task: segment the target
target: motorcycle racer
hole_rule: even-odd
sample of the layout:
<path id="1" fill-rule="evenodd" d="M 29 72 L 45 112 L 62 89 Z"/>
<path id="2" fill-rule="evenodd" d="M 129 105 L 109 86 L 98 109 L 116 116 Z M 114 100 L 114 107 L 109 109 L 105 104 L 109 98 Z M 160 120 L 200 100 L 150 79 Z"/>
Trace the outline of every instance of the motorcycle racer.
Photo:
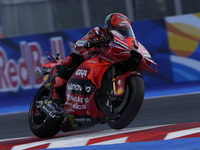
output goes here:
<path id="1" fill-rule="evenodd" d="M 135 39 L 135 36 L 131 26 L 130 21 L 125 15 L 118 13 L 112 13 L 106 17 L 104 27 L 95 27 L 88 32 L 84 37 L 77 41 L 74 45 L 77 50 L 65 58 L 64 58 L 60 64 L 60 65 L 56 66 L 57 72 L 55 75 L 55 78 L 51 98 L 52 96 L 52 98 L 46 101 L 45 108 L 44 110 L 49 113 L 51 117 L 54 117 L 55 115 L 60 115 L 64 114 L 62 112 L 61 105 L 64 105 L 65 101 L 64 99 L 65 87 L 68 80 L 76 69 L 77 69 L 80 64 L 89 59 L 93 56 L 99 53 L 95 47 L 97 42 L 106 39 L 112 39 L 112 35 L 110 33 L 111 30 L 115 30 L 122 34 L 122 35 L 126 37 L 127 36 L 132 37 Z M 136 40 L 133 43 L 132 47 L 137 49 L 138 48 L 138 44 Z"/>

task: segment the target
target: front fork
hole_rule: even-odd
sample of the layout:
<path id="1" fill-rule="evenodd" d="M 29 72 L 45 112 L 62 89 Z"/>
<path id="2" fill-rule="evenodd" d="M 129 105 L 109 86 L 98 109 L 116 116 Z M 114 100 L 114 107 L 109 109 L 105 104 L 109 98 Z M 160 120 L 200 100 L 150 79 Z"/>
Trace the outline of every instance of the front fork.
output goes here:
<path id="1" fill-rule="evenodd" d="M 114 95 L 116 95 L 116 71 L 114 65 L 112 68 L 112 90 L 111 94 Z"/>
<path id="2" fill-rule="evenodd" d="M 111 92 L 108 93 L 108 95 L 109 95 L 107 100 L 106 105 L 104 108 L 104 112 L 106 117 L 108 118 L 106 119 L 116 119 L 120 117 L 119 114 L 113 114 L 113 111 L 115 106 L 114 106 L 117 101 L 118 103 L 121 99 L 117 96 L 116 89 L 116 71 L 114 65 L 112 68 L 112 85 Z"/>

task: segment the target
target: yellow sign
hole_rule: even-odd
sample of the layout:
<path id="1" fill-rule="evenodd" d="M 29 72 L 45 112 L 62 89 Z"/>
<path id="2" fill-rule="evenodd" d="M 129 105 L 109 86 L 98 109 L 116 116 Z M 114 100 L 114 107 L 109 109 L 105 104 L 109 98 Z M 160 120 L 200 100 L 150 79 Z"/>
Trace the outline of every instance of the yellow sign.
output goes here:
<path id="1" fill-rule="evenodd" d="M 169 47 L 174 54 L 178 56 L 184 57 L 188 57 L 193 54 L 196 50 L 198 46 L 200 38 L 200 25 L 199 27 L 200 19 L 200 13 L 198 14 L 191 14 L 178 16 L 172 17 L 167 17 L 165 20 L 168 33 L 168 37 Z"/>

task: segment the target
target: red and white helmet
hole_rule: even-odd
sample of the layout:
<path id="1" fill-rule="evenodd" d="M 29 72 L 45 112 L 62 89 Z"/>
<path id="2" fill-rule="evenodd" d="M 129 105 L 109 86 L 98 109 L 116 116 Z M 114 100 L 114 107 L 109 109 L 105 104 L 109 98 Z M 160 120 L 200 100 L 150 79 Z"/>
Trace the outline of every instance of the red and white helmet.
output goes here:
<path id="1" fill-rule="evenodd" d="M 106 17 L 105 22 L 105 26 L 109 32 L 111 30 L 116 30 L 124 36 L 134 37 L 135 38 L 134 32 L 133 32 L 130 21 L 126 16 L 120 13 L 114 13 L 110 14 Z"/>

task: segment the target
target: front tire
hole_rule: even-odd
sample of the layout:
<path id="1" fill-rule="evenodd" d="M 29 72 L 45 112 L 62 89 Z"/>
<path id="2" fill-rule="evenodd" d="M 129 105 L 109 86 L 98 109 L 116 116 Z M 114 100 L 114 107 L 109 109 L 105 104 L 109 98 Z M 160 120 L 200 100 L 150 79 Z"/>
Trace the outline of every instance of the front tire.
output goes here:
<path id="1" fill-rule="evenodd" d="M 57 134 L 60 130 L 61 119 L 56 119 L 50 118 L 41 111 L 40 107 L 37 106 L 37 102 L 41 102 L 43 98 L 48 96 L 50 93 L 50 91 L 43 86 L 37 91 L 37 92 L 34 97 L 31 104 L 29 111 L 28 119 L 30 130 L 31 128 L 32 133 L 36 136 L 40 138 L 44 138 L 51 137 Z"/>
<path id="2" fill-rule="evenodd" d="M 111 119 L 107 119 L 107 123 L 111 128 L 116 129 L 121 129 L 127 127 L 134 119 L 138 113 L 140 109 L 143 102 L 144 97 L 144 93 L 145 89 L 143 80 L 141 76 L 131 76 L 126 79 L 125 88 L 125 90 L 121 105 L 121 106 L 118 107 L 122 107 L 124 108 L 120 108 L 120 112 L 116 112 L 118 113 L 120 117 L 116 119 L 112 120 Z"/>

